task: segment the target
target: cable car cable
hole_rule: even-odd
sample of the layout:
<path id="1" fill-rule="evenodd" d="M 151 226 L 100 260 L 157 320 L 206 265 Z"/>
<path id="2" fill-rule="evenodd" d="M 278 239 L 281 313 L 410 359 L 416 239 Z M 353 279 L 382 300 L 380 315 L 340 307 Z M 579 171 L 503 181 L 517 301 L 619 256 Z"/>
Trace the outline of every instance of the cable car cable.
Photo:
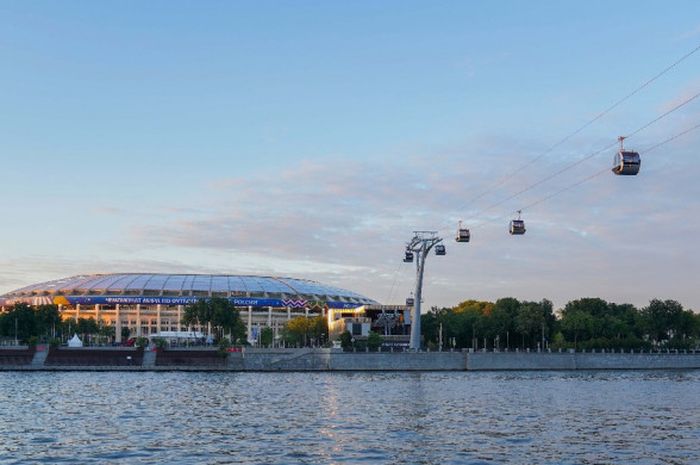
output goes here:
<path id="1" fill-rule="evenodd" d="M 688 58 L 700 50 L 700 44 L 684 55 L 655 75 L 605 109 L 593 118 L 589 120 L 577 129 L 570 133 L 540 154 L 528 161 L 500 179 L 495 185 L 487 189 L 469 200 L 459 208 L 460 210 L 499 188 L 521 171 L 526 168 L 535 163 L 558 147 L 562 145 L 616 108 L 647 87 Z"/>
<path id="2" fill-rule="evenodd" d="M 470 220 L 476 219 L 477 216 L 483 213 L 499 206 L 546 182 L 607 150 L 618 144 L 617 140 L 611 144 L 584 157 L 533 183 L 526 187 L 503 199 L 486 207 L 470 217 Z M 700 91 L 642 126 L 636 129 L 624 137 L 629 138 L 639 133 L 676 111 L 688 104 L 700 96 Z"/>
<path id="3" fill-rule="evenodd" d="M 519 211 L 524 211 L 547 201 L 559 195 L 583 184 L 610 171 L 607 167 L 601 170 L 555 192 L 532 202 L 519 208 L 518 211 L 508 213 L 499 217 L 483 221 L 482 223 L 474 227 L 474 230 L 484 226 L 485 224 L 503 220 L 511 216 Z M 640 153 L 646 155 L 650 152 L 683 136 L 693 131 L 700 129 L 700 123 L 695 125 L 660 142 L 653 145 Z"/>

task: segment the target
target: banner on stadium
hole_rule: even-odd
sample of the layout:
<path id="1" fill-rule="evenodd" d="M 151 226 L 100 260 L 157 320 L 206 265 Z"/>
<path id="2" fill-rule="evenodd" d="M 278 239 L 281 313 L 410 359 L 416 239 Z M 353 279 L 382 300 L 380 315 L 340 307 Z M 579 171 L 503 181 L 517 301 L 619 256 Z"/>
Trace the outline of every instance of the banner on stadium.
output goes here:
<path id="1" fill-rule="evenodd" d="M 17 302 L 23 302 L 33 305 L 55 304 L 60 305 L 117 305 L 159 305 L 190 305 L 203 298 L 186 296 L 182 297 L 152 296 L 37 296 L 33 297 L 22 297 L 15 299 L 9 299 L 3 302 L 2 305 L 11 305 Z M 281 299 L 238 297 L 229 297 L 228 300 L 236 306 L 270 307 L 279 308 L 299 308 L 312 307 L 324 304 L 331 308 L 357 308 L 363 304 L 333 301 L 319 302 L 300 299 Z"/>

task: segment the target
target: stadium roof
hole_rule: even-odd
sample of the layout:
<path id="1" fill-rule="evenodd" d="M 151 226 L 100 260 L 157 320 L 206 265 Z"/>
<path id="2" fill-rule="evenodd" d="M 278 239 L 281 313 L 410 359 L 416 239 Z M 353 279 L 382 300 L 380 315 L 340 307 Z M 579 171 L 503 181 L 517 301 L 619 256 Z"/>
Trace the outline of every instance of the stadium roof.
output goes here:
<path id="1" fill-rule="evenodd" d="M 355 292 L 309 280 L 284 277 L 236 275 L 128 273 L 106 274 L 81 275 L 34 284 L 10 292 L 2 297 L 6 299 L 46 295 L 87 296 L 154 296 L 233 297 L 278 298 L 284 299 L 301 298 L 311 301 L 337 301 L 372 305 L 375 301 Z"/>

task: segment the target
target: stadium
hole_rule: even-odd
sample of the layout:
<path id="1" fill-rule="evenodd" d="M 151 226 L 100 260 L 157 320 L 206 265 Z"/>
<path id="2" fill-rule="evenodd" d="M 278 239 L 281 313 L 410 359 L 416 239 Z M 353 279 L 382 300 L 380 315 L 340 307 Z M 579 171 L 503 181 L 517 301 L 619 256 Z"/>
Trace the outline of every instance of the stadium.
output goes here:
<path id="1" fill-rule="evenodd" d="M 368 305 L 377 305 L 376 301 L 351 291 L 309 280 L 284 277 L 237 275 L 120 273 L 75 276 L 31 285 L 10 292 L 0 297 L 0 308 L 20 302 L 32 305 L 57 304 L 63 318 L 92 318 L 105 324 L 115 326 L 116 342 L 121 342 L 121 328 L 129 328 L 131 336 L 147 336 L 167 332 L 181 333 L 190 329 L 197 331 L 202 328 L 184 328 L 181 324 L 184 307 L 199 300 L 214 297 L 226 298 L 241 310 L 241 316 L 247 327 L 248 339 L 253 340 L 263 326 L 272 328 L 276 338 L 285 323 L 293 317 L 325 315 L 328 309 L 353 309 Z"/>

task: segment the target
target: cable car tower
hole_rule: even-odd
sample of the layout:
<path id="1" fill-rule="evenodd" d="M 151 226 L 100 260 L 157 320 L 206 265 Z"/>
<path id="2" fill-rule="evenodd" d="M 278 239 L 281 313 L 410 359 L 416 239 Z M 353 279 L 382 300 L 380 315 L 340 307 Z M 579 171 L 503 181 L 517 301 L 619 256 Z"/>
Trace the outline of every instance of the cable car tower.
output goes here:
<path id="1" fill-rule="evenodd" d="M 422 287 L 424 271 L 425 261 L 431 249 L 435 247 L 436 255 L 445 255 L 446 251 L 445 246 L 440 243 L 444 240 L 438 236 L 436 231 L 414 231 L 414 235 L 410 242 L 406 245 L 406 251 L 404 262 L 412 263 L 415 256 L 416 268 L 416 286 L 414 294 L 414 303 L 411 314 L 411 327 L 410 342 L 409 346 L 411 350 L 419 350 L 421 343 L 421 322 L 420 318 L 421 314 Z"/>

